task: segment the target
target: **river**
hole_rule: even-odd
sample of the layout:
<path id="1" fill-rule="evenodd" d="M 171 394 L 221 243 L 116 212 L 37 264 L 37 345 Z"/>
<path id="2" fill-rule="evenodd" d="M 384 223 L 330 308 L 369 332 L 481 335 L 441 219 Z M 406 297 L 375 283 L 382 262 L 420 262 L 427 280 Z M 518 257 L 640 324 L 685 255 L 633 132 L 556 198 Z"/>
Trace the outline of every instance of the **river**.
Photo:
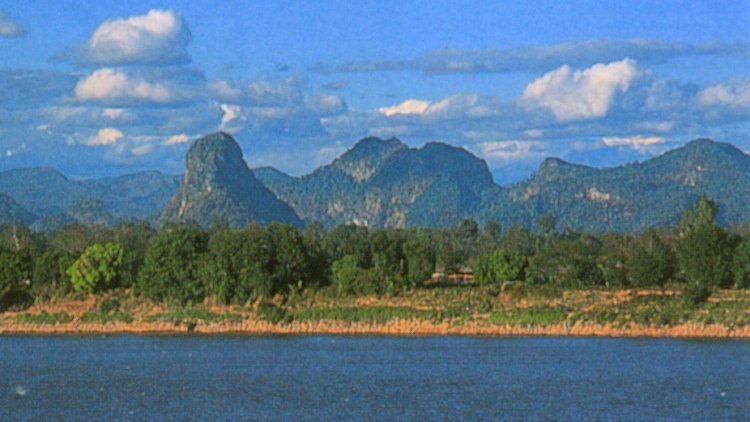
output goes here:
<path id="1" fill-rule="evenodd" d="M 750 341 L 700 341 L 582 338 L 359 337 L 304 336 L 270 337 L 195 336 L 0 336 L 0 420 L 17 420 L 450 420 L 747 420 L 750 414 Z"/>

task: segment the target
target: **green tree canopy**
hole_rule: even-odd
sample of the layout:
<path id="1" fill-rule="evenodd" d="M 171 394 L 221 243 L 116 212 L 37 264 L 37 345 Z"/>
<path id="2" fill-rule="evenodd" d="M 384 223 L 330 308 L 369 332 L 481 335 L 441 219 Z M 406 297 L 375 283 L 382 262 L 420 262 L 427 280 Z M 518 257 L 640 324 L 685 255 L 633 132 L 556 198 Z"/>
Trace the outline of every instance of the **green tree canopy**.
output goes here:
<path id="1" fill-rule="evenodd" d="M 163 230 L 146 252 L 143 266 L 139 276 L 138 291 L 149 299 L 157 301 L 168 301 L 183 305 L 201 302 L 205 296 L 205 286 L 201 283 L 199 275 L 199 268 L 202 262 L 202 255 L 206 252 L 208 240 L 206 234 L 198 228 L 193 226 L 174 226 Z"/>
<path id="2" fill-rule="evenodd" d="M 121 245 L 109 242 L 104 244 L 98 243 L 88 247 L 84 252 L 72 265 L 67 272 L 71 279 L 71 285 L 77 291 L 85 291 L 91 293 L 104 290 L 110 288 L 118 279 L 123 256 L 123 249 Z"/>
<path id="3" fill-rule="evenodd" d="M 691 301 L 701 301 L 708 297 L 711 290 L 717 287 L 730 285 L 732 280 L 731 268 L 732 254 L 731 242 L 726 231 L 713 222 L 718 210 L 715 204 L 709 200 L 703 195 L 692 210 L 686 211 L 680 224 L 681 236 L 677 244 L 677 253 L 678 263 L 687 280 L 685 291 L 692 297 Z"/>
<path id="4" fill-rule="evenodd" d="M 510 281 L 526 281 L 528 266 L 528 258 L 518 252 L 504 249 L 499 249 L 491 254 L 482 256 L 477 259 L 474 266 L 474 273 L 476 281 L 481 285 L 488 286 Z"/>

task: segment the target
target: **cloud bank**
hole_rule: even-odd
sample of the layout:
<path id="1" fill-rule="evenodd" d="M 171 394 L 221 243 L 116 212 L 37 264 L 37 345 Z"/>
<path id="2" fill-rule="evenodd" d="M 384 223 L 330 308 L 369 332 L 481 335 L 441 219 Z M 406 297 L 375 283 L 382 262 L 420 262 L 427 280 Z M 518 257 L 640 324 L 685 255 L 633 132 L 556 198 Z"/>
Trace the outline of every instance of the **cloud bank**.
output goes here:
<path id="1" fill-rule="evenodd" d="M 85 44 L 65 55 L 70 60 L 90 66 L 153 65 L 163 65 L 184 64 L 190 62 L 191 58 L 186 48 L 192 39 L 192 35 L 182 15 L 172 10 L 151 10 L 145 15 L 106 21 L 97 28 Z"/>
<path id="2" fill-rule="evenodd" d="M 311 69 L 323 73 L 354 73 L 404 71 L 418 71 L 429 74 L 539 72 L 558 67 L 566 64 L 573 67 L 587 67 L 597 63 L 615 61 L 625 57 L 645 63 L 657 63 L 681 57 L 716 55 L 725 56 L 747 54 L 750 50 L 750 43 L 732 44 L 722 44 L 712 43 L 697 45 L 650 40 L 635 39 L 631 40 L 595 40 L 544 46 L 530 46 L 515 48 L 480 50 L 439 50 L 407 60 L 361 61 L 338 64 L 319 64 Z"/>

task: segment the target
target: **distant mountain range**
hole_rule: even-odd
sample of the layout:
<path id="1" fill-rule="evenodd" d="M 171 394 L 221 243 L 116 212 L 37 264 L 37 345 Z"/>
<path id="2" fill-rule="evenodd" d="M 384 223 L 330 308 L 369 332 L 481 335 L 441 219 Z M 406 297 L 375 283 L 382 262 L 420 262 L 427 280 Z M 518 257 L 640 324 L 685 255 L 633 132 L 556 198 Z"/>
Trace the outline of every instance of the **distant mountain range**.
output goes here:
<path id="1" fill-rule="evenodd" d="M 31 168 L 0 171 L 0 222 L 17 222 L 43 231 L 74 223 L 114 225 L 119 221 L 145 220 L 154 224 L 193 221 L 207 227 L 219 218 L 233 227 L 278 221 L 298 226 L 315 221 L 329 227 L 349 223 L 378 227 L 451 227 L 470 217 L 481 223 L 494 221 L 507 228 L 512 225 L 533 228 L 538 217 L 548 214 L 556 218 L 558 228 L 597 232 L 636 232 L 649 227 L 676 225 L 685 210 L 704 192 L 720 206 L 719 221 L 727 225 L 750 222 L 750 157 L 732 145 L 701 139 L 643 162 L 601 169 L 577 165 L 548 157 L 530 178 L 508 186 L 496 186 L 486 163 L 465 150 L 441 143 L 430 143 L 416 150 L 395 139 L 365 138 L 336 160 L 303 177 L 293 177 L 269 167 L 250 170 L 242 158 L 242 151 L 230 135 L 219 133 L 196 140 L 187 155 L 185 177 L 146 172 L 114 178 L 72 181 L 54 169 Z"/>

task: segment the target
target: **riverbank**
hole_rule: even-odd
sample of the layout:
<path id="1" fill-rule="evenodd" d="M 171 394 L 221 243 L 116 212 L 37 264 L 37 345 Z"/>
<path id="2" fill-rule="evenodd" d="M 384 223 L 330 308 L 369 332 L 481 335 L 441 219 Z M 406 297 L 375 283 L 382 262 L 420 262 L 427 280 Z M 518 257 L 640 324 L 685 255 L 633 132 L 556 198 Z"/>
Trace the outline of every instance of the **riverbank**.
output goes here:
<path id="1" fill-rule="evenodd" d="M 72 322 L 63 324 L 45 325 L 22 323 L 0 323 L 0 335 L 58 335 L 62 334 L 83 335 L 134 334 L 142 335 L 159 334 L 182 334 L 269 335 L 384 335 L 407 336 L 450 336 L 535 337 L 549 336 L 556 337 L 599 337 L 696 339 L 707 338 L 750 339 L 750 327 L 732 328 L 717 324 L 706 325 L 689 323 L 675 326 L 644 326 L 616 327 L 608 325 L 589 324 L 538 326 L 502 326 L 473 323 L 454 325 L 447 323 L 434 323 L 427 321 L 396 321 L 381 324 L 355 323 L 335 321 L 297 322 L 285 324 L 276 324 L 260 321 L 254 321 L 239 323 L 211 323 L 203 325 L 199 324 L 189 331 L 187 325 L 177 325 L 165 323 L 113 323 L 103 324 Z"/>
<path id="2" fill-rule="evenodd" d="M 745 291 L 720 291 L 704 304 L 687 306 L 679 297 L 679 292 L 642 290 L 584 291 L 545 292 L 519 291 L 490 294 L 478 288 L 417 290 L 396 298 L 368 297 L 340 298 L 321 295 L 302 296 L 283 303 L 259 303 L 243 307 L 220 306 L 209 303 L 189 308 L 175 308 L 143 301 L 124 291 L 109 295 L 57 300 L 36 304 L 24 311 L 0 313 L 0 334 L 179 334 L 316 335 L 481 336 L 556 336 L 674 338 L 694 339 L 703 338 L 750 339 L 750 294 Z"/>

